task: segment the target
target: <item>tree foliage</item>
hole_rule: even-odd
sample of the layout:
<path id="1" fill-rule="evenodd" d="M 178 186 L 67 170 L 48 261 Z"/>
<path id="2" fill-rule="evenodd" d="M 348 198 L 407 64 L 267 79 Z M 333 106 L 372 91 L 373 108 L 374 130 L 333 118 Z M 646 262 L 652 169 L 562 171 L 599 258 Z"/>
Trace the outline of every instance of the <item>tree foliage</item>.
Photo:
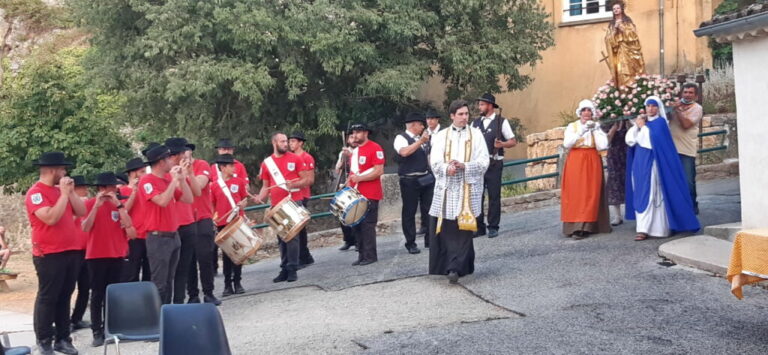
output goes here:
<path id="1" fill-rule="evenodd" d="M 152 131 L 177 132 L 209 148 L 218 137 L 232 137 L 252 155 L 252 162 L 262 157 L 268 147 L 267 140 L 271 131 L 303 129 L 317 148 L 334 147 L 326 150 L 316 149 L 322 159 L 329 160 L 341 143 L 336 131 L 351 121 L 369 121 L 381 126 L 416 105 L 418 91 L 428 77 L 439 75 L 443 79 L 449 100 L 485 91 L 500 92 L 523 89 L 532 79 L 520 71 L 520 67 L 536 65 L 540 52 L 553 44 L 551 24 L 538 0 L 342 0 L 292 0 L 270 1 L 232 0 L 187 1 L 113 0 L 109 1 L 69 0 L 79 23 L 93 33 L 92 43 L 94 47 L 88 66 L 94 82 L 108 90 L 116 90 L 126 97 L 125 119 L 151 127 Z"/>
<path id="2" fill-rule="evenodd" d="M 71 174 L 94 175 L 99 172 L 118 169 L 129 155 L 128 143 L 118 131 L 111 118 L 121 110 L 123 100 L 119 97 L 90 89 L 81 61 L 87 49 L 69 48 L 56 53 L 37 53 L 27 60 L 20 71 L 14 75 L 6 74 L 5 83 L 0 92 L 0 178 L 0 185 L 10 185 L 6 192 L 26 189 L 36 178 L 37 172 L 32 163 L 45 151 L 63 151 L 71 161 L 77 164 Z"/>

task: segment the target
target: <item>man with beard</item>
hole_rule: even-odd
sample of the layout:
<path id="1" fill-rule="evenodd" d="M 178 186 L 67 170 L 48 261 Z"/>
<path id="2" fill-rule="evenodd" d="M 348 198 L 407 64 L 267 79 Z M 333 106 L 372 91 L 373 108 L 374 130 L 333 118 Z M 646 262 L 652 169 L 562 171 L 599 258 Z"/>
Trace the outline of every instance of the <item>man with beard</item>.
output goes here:
<path id="1" fill-rule="evenodd" d="M 341 189 L 346 181 L 347 180 L 341 181 L 341 177 L 347 177 L 349 173 L 351 164 L 350 163 L 351 156 L 357 145 L 351 131 L 349 131 L 346 141 L 347 145 L 339 153 L 337 162 L 335 166 L 336 173 L 339 175 L 340 181 L 338 189 Z M 346 226 L 340 223 L 340 227 L 342 231 L 344 244 L 338 249 L 342 251 L 346 251 L 353 247 L 356 249 L 356 239 L 352 227 Z"/>

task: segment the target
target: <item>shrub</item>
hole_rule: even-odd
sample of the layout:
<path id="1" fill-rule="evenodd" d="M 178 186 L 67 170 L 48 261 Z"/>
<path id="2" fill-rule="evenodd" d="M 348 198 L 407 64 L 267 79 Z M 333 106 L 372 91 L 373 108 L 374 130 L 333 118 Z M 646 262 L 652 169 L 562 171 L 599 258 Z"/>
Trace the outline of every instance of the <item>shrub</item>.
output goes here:
<path id="1" fill-rule="evenodd" d="M 653 95 L 660 97 L 666 106 L 673 101 L 676 91 L 677 83 L 673 81 L 658 75 L 643 75 L 636 77 L 636 82 L 628 86 L 616 87 L 610 79 L 604 86 L 600 87 L 592 99 L 598 111 L 598 117 L 603 120 L 644 113 L 644 102 L 647 97 Z"/>

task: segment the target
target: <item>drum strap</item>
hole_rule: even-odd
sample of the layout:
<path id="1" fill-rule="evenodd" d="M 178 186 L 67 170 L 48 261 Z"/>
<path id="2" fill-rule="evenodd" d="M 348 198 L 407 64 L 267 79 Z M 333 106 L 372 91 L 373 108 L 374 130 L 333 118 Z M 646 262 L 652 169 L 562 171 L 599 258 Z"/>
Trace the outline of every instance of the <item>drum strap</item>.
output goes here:
<path id="1" fill-rule="evenodd" d="M 223 179 L 222 174 L 217 164 L 213 164 L 216 170 L 217 176 L 217 184 L 220 188 L 230 204 L 232 208 L 232 210 L 227 218 L 226 222 L 229 223 L 234 217 L 238 215 L 238 208 L 233 198 L 229 189 Z"/>
<path id="2" fill-rule="evenodd" d="M 286 181 L 282 173 L 271 156 L 264 160 L 264 164 L 265 163 L 276 185 L 280 188 L 290 193 L 293 192 L 297 192 L 301 189 L 288 189 L 287 186 Z"/>
<path id="3" fill-rule="evenodd" d="M 353 151 L 351 162 L 350 171 L 354 174 L 358 175 L 359 176 L 363 176 L 371 173 L 375 170 L 374 167 L 372 167 L 361 173 L 359 171 L 359 148 L 355 148 Z M 353 186 L 356 190 L 359 183 L 354 186 Z"/>

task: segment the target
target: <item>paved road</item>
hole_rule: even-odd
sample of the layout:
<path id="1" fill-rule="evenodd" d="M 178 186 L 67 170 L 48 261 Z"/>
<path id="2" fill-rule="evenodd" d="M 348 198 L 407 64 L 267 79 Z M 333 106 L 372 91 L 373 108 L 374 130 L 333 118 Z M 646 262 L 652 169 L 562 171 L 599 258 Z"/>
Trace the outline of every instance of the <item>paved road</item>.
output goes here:
<path id="1" fill-rule="evenodd" d="M 409 255 L 402 246 L 402 236 L 392 235 L 379 238 L 379 263 L 362 267 L 349 266 L 356 256 L 330 247 L 312 251 L 318 263 L 300 272 L 298 282 L 274 284 L 270 281 L 277 273 L 278 260 L 269 260 L 244 268 L 244 282 L 249 294 L 227 299 L 221 309 L 235 353 L 273 352 L 278 353 L 468 353 L 637 354 L 641 353 L 668 354 L 768 354 L 768 290 L 746 287 L 743 302 L 732 296 L 724 279 L 675 266 L 664 266 L 656 253 L 659 245 L 669 240 L 652 239 L 642 242 L 633 241 L 635 223 L 626 223 L 610 233 L 575 242 L 560 235 L 559 209 L 554 207 L 502 216 L 502 235 L 497 239 L 476 238 L 476 273 L 461 280 L 461 286 L 449 286 L 443 277 L 426 276 L 427 254 Z M 737 179 L 700 184 L 701 220 L 707 225 L 739 221 L 739 196 Z M 362 319 L 350 329 L 347 317 L 334 316 L 348 303 Z M 285 338 L 285 332 L 292 330 L 296 341 L 274 341 L 273 337 Z M 289 307 L 286 318 L 272 307 Z M 215 285 L 220 291 L 222 279 L 218 277 Z M 91 340 L 79 335 L 79 344 Z M 156 349 L 154 343 L 142 350 Z M 292 299 L 304 300 L 298 306 Z M 347 319 L 340 325 L 338 318 Z"/>

